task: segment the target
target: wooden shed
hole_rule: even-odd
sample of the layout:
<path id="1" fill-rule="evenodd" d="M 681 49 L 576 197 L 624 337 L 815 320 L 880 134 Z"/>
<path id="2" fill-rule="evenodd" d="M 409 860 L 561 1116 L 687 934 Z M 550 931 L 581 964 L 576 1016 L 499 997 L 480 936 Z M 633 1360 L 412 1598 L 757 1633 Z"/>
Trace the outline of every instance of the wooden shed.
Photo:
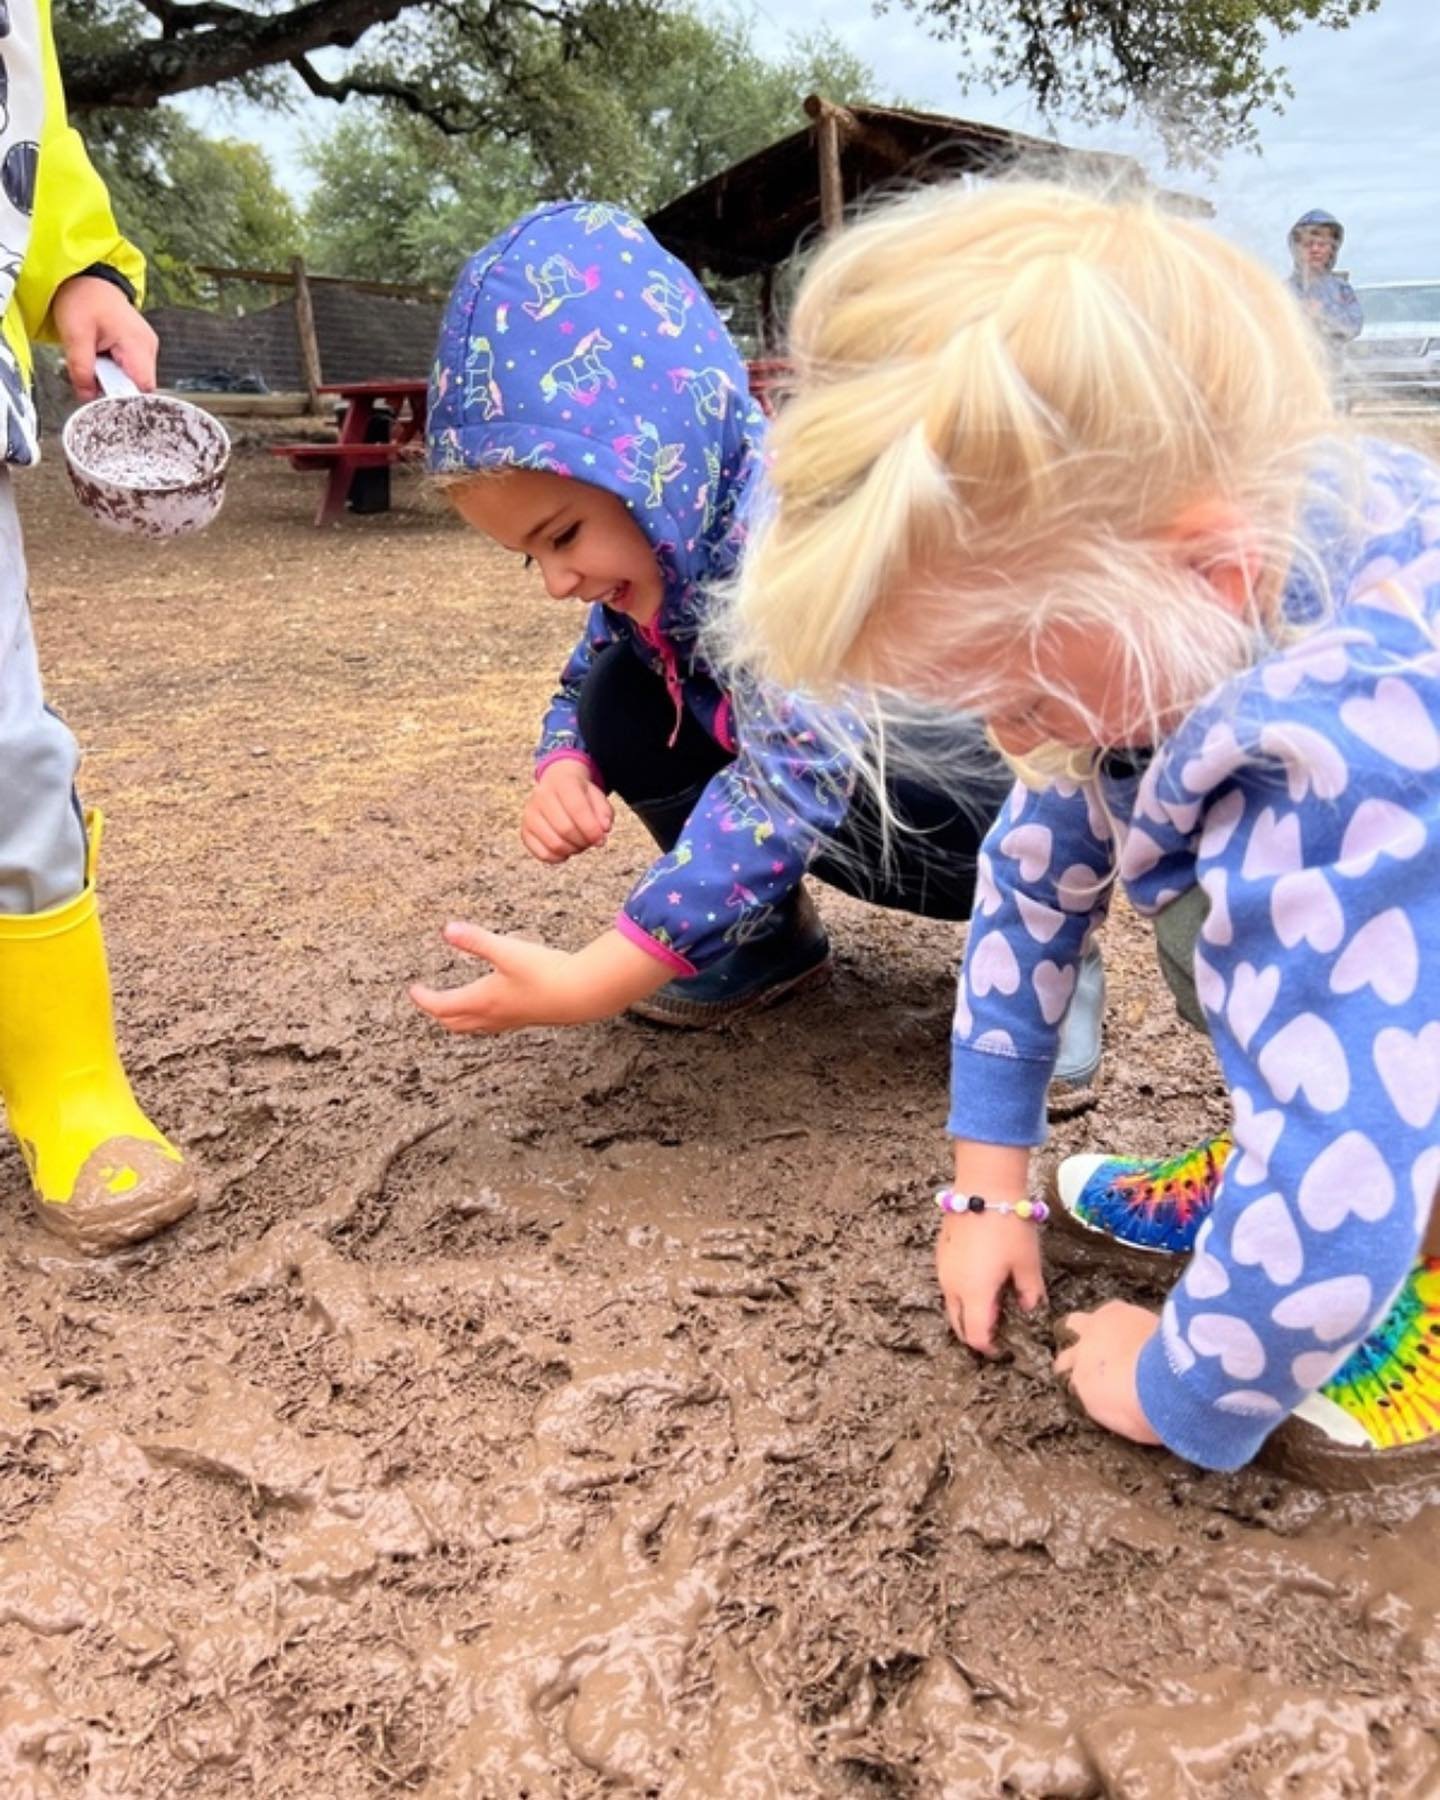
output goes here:
<path id="1" fill-rule="evenodd" d="M 809 238 L 839 225 L 847 208 L 865 195 L 889 186 L 998 175 L 1021 161 L 1043 168 L 1047 162 L 1079 163 L 1108 183 L 1149 187 L 1145 168 L 1131 157 L 1075 150 L 1054 142 L 988 124 L 936 114 L 865 105 L 841 106 L 814 95 L 803 104 L 810 123 L 691 189 L 651 215 L 647 222 L 659 241 L 695 269 L 722 278 L 760 277 L 761 337 L 772 347 L 776 341 L 775 274 Z M 1166 202 L 1195 215 L 1208 216 L 1213 209 L 1198 198 L 1162 189 Z"/>

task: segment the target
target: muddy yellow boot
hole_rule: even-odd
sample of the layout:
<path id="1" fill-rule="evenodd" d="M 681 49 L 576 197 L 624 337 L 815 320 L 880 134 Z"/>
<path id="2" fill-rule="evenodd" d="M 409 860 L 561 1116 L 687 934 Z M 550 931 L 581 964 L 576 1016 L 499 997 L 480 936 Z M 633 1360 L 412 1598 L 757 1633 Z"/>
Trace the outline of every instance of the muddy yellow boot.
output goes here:
<path id="1" fill-rule="evenodd" d="M 110 987 L 94 882 L 101 823 L 98 813 L 89 817 L 89 852 L 84 889 L 75 899 L 36 915 L 0 914 L 0 1096 L 32 1177 L 38 1218 L 46 1227 L 86 1253 L 102 1253 L 146 1238 L 191 1211 L 198 1188 L 191 1168 L 139 1108 L 119 1059 L 115 1043 Z"/>

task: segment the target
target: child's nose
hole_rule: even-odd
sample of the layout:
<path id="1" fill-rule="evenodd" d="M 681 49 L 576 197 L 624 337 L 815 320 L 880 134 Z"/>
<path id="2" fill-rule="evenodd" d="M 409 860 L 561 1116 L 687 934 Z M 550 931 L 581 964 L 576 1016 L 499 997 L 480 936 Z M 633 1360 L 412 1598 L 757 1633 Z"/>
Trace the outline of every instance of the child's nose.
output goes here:
<path id="1" fill-rule="evenodd" d="M 542 566 L 542 579 L 550 597 L 558 600 L 572 597 L 578 588 L 580 578 L 577 572 L 563 561 L 556 559 L 547 559 Z"/>

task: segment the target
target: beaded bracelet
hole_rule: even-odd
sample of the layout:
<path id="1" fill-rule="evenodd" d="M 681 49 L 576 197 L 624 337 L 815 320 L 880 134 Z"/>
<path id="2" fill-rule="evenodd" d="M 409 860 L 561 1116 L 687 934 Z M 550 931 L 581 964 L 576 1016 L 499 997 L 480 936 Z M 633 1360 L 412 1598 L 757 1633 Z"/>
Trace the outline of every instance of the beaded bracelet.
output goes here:
<path id="1" fill-rule="evenodd" d="M 1048 1204 L 1041 1199 L 1023 1199 L 1012 1203 L 991 1201 L 978 1194 L 964 1195 L 957 1193 L 955 1189 L 947 1187 L 940 1190 L 934 1196 L 936 1205 L 944 1212 L 954 1214 L 979 1214 L 988 1212 L 1012 1216 L 1040 1225 L 1047 1221 L 1050 1211 Z"/>

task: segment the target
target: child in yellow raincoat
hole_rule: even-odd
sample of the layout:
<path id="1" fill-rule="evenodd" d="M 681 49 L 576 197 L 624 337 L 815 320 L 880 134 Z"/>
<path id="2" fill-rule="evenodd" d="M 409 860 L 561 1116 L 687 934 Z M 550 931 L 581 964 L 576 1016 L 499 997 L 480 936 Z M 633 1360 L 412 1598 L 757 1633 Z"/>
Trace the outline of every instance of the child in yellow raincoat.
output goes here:
<path id="1" fill-rule="evenodd" d="M 81 814 L 73 789 L 79 752 L 67 727 L 45 707 L 28 611 L 25 563 L 9 470 L 37 460 L 38 438 L 31 386 L 31 341 L 58 343 L 79 398 L 93 398 L 96 354 L 111 354 L 143 389 L 155 386 L 156 339 L 138 310 L 144 261 L 116 227 L 104 188 L 67 118 L 51 30 L 49 0 L 0 0 L 0 405 L 3 409 L 0 472 L 0 1096 L 30 1173 L 38 1218 L 81 1250 L 98 1253 L 147 1236 L 191 1210 L 195 1197 L 194 1172 L 135 1102 L 116 1050 L 108 973 L 94 890 L 100 818 Z"/>

